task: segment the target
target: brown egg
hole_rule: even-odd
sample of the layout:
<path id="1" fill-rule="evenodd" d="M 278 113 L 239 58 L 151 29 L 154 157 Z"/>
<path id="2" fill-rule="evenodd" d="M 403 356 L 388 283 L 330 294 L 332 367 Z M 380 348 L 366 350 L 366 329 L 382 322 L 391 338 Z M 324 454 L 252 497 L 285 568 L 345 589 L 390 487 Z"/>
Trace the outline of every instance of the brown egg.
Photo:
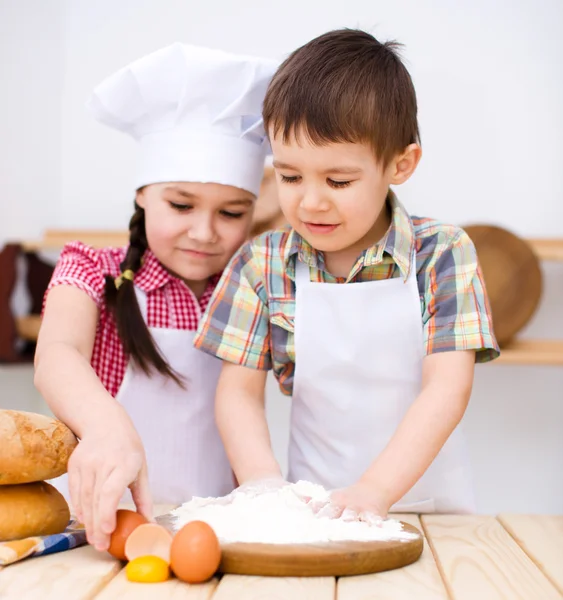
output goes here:
<path id="1" fill-rule="evenodd" d="M 129 510 L 123 509 L 119 509 L 116 514 L 116 527 L 110 538 L 110 545 L 108 551 L 112 556 L 120 560 L 126 560 L 125 551 L 125 544 L 129 536 L 139 525 L 147 523 L 147 519 L 139 513 Z"/>
<path id="2" fill-rule="evenodd" d="M 186 524 L 175 536 L 172 542 L 170 558 L 171 558 L 171 567 L 177 578 L 189 583 L 199 583 L 210 579 L 218 569 L 221 557 L 221 548 L 217 537 L 211 526 L 201 521 L 193 521 Z"/>

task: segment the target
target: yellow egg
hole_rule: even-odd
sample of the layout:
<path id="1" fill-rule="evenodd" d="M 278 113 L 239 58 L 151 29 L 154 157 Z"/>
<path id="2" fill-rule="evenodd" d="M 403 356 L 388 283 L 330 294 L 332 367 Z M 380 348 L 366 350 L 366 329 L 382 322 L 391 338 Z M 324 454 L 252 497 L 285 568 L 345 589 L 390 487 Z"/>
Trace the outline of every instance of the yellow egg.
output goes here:
<path id="1" fill-rule="evenodd" d="M 166 581 L 170 575 L 169 566 L 166 561 L 159 557 L 153 556 L 143 556 L 134 559 L 127 564 L 126 569 L 126 575 L 129 581 L 144 583 L 154 583 Z"/>

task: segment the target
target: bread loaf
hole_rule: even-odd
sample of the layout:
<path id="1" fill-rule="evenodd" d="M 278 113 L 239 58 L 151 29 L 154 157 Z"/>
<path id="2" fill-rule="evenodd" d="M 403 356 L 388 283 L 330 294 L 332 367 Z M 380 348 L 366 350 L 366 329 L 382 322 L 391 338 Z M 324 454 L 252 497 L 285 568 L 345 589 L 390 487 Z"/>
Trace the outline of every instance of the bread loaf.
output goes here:
<path id="1" fill-rule="evenodd" d="M 0 542 L 35 536 L 56 534 L 64 531 L 70 519 L 69 507 L 64 498 L 53 486 L 44 482 L 38 482 L 29 484 L 0 486 Z"/>
<path id="2" fill-rule="evenodd" d="M 0 410 L 0 486 L 40 481 L 56 478 L 67 471 L 68 460 L 77 443 L 76 437 L 62 422 L 47 416 L 33 413 L 8 410 Z"/>

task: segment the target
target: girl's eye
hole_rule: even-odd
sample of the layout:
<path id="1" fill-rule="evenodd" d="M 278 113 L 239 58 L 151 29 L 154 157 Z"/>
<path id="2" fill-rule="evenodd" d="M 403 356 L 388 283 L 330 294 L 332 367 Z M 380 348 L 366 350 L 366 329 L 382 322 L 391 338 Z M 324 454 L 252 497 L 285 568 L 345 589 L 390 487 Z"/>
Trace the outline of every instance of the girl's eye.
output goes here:
<path id="1" fill-rule="evenodd" d="M 335 188 L 343 188 L 349 186 L 351 183 L 351 181 L 337 181 L 330 179 L 326 180 L 328 181 L 329 185 Z"/>
<path id="2" fill-rule="evenodd" d="M 175 210 L 179 212 L 184 212 L 194 207 L 191 206 L 191 205 L 175 203 L 176 202 L 169 201 L 170 206 Z"/>
<path id="3" fill-rule="evenodd" d="M 299 177 L 297 176 L 288 176 L 280 175 L 281 177 L 281 181 L 285 183 L 295 183 L 298 181 Z"/>
<path id="4" fill-rule="evenodd" d="M 240 213 L 231 212 L 222 210 L 221 213 L 224 216 L 230 219 L 239 219 L 243 217 L 245 213 L 244 212 Z"/>

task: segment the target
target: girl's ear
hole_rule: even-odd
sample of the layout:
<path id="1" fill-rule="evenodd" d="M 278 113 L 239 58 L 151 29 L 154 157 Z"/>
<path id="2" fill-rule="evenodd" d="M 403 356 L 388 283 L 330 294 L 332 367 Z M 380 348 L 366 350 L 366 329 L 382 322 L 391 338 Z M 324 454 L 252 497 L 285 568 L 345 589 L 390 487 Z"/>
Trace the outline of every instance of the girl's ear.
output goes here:
<path id="1" fill-rule="evenodd" d="M 136 192 L 136 196 L 135 200 L 137 205 L 142 208 L 144 209 L 145 208 L 146 198 L 145 191 L 145 187 L 140 187 Z"/>

